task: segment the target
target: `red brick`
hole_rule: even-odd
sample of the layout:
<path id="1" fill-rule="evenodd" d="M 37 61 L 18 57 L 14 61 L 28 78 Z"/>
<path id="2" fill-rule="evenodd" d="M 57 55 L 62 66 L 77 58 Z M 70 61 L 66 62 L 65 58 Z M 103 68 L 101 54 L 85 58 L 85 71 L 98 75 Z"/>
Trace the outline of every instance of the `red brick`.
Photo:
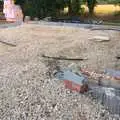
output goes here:
<path id="1" fill-rule="evenodd" d="M 72 91 L 76 91 L 82 93 L 87 92 L 88 88 L 88 85 L 86 84 L 80 85 L 68 80 L 64 80 L 65 87 L 71 90 Z"/>

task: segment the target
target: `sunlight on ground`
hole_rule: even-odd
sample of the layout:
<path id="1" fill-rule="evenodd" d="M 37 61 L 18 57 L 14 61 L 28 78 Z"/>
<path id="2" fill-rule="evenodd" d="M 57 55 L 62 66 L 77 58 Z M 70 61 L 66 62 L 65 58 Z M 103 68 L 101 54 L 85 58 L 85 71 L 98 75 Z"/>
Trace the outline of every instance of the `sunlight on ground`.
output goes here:
<path id="1" fill-rule="evenodd" d="M 110 5 L 97 5 L 95 8 L 95 13 L 98 14 L 110 14 L 120 11 L 120 6 Z M 82 5 L 82 8 L 86 9 L 85 10 L 85 12 L 88 12 L 88 9 L 86 5 Z M 68 12 L 68 8 L 66 8 L 68 7 L 64 8 L 64 13 L 67 13 Z"/>
<path id="2" fill-rule="evenodd" d="M 96 9 L 94 10 L 96 14 L 112 14 L 112 13 L 120 11 L 120 6 L 110 5 L 98 5 L 94 8 Z M 83 5 L 81 6 L 86 9 L 84 10 L 87 11 L 88 11 L 88 10 L 87 6 Z"/>

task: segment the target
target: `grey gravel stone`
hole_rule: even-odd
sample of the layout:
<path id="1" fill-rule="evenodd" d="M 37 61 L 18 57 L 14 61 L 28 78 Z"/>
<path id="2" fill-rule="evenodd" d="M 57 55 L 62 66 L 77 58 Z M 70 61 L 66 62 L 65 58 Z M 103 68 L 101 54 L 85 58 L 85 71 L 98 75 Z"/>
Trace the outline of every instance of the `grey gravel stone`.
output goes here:
<path id="1" fill-rule="evenodd" d="M 73 57 L 86 56 L 90 59 L 86 62 L 81 62 L 75 63 L 82 66 L 88 66 L 92 69 L 102 69 L 108 67 L 114 66 L 115 62 L 112 63 L 113 59 L 112 56 L 114 53 L 111 47 L 115 50 L 115 42 L 117 43 L 116 48 L 120 44 L 119 40 L 115 35 L 114 42 L 114 46 L 110 40 L 109 47 L 103 44 L 100 46 L 97 45 L 88 40 L 87 38 L 97 33 L 95 32 L 91 32 L 86 29 L 77 29 L 61 27 L 55 27 L 40 25 L 36 25 L 24 24 L 18 28 L 13 28 L 11 29 L 7 28 L 0 31 L 0 36 L 5 38 L 5 41 L 9 41 L 13 43 L 17 43 L 17 46 L 13 49 L 6 52 L 0 56 L 0 120 L 11 120 L 9 119 L 16 120 L 107 120 L 105 119 L 111 120 L 111 116 L 108 111 L 104 110 L 104 107 L 99 104 L 94 102 L 90 97 L 75 92 L 71 92 L 63 86 L 63 82 L 57 80 L 51 75 L 57 66 L 64 68 L 71 64 L 71 62 L 48 60 L 43 59 L 41 56 L 44 53 L 52 55 L 60 55 Z M 61 37 L 61 36 L 65 39 L 57 39 Z M 109 51 L 108 48 L 111 48 Z M 97 56 L 96 58 L 95 53 Z"/>

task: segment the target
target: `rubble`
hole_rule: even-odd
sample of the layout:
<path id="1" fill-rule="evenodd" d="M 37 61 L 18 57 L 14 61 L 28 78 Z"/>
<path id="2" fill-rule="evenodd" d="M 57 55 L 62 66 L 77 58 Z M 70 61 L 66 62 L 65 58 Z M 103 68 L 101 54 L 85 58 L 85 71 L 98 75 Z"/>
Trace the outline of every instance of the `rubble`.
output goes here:
<path id="1" fill-rule="evenodd" d="M 65 84 L 65 87 L 71 90 L 76 91 L 82 93 L 89 91 L 88 90 L 88 82 L 87 78 L 83 77 L 85 76 L 81 74 L 78 73 L 80 72 L 75 73 L 69 70 L 61 70 L 57 72 L 53 75 L 60 80 L 63 80 Z"/>
<path id="2" fill-rule="evenodd" d="M 120 71 L 110 69 L 106 69 L 105 71 L 105 75 L 106 74 L 112 77 L 113 77 L 117 80 L 120 80 Z"/>
<path id="3" fill-rule="evenodd" d="M 106 109 L 107 109 L 112 113 L 118 115 L 120 115 L 120 90 L 112 88 L 108 87 L 110 88 L 106 87 L 95 87 L 94 89 L 93 87 L 91 93 L 94 98 L 95 96 L 95 100 L 96 98 L 100 103 L 106 107 Z"/>
<path id="4" fill-rule="evenodd" d="M 118 71 L 107 69 L 103 71 L 105 72 L 101 73 L 97 73 L 94 71 L 87 70 L 85 69 L 81 69 L 81 72 L 89 77 L 89 78 L 95 80 L 93 81 L 97 81 L 97 84 L 101 84 L 103 86 L 107 86 L 115 88 L 120 88 L 119 79 L 120 81 L 119 72 L 120 71 Z"/>

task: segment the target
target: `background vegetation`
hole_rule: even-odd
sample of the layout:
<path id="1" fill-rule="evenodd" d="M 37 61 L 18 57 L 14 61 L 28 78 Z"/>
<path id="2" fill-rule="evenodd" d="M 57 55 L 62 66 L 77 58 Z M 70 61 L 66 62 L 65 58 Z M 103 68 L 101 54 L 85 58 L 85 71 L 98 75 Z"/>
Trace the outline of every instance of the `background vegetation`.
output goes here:
<path id="1" fill-rule="evenodd" d="M 82 14 L 83 12 L 84 14 L 84 10 L 86 10 L 90 13 L 89 14 L 91 17 L 94 13 L 94 8 L 95 10 L 95 11 L 100 11 L 97 13 L 101 13 L 100 12 L 101 7 L 99 6 L 99 10 L 96 10 L 98 8 L 96 7 L 95 7 L 98 3 L 99 5 L 101 4 L 107 4 L 120 5 L 120 0 L 15 0 L 15 3 L 20 5 L 23 11 L 25 16 L 31 16 L 32 18 L 36 17 L 43 18 L 49 16 L 55 16 L 53 17 L 60 16 L 62 13 L 63 15 L 64 8 L 68 7 L 67 15 L 70 16 L 77 16 Z M 110 10 L 111 10 L 110 6 L 107 6 L 105 10 L 104 8 L 104 12 L 106 12 Z M 114 9 L 114 6 L 112 6 L 112 9 Z M 83 7 L 83 5 L 86 5 L 86 6 Z M 117 8 L 118 10 L 119 12 L 119 8 Z M 87 8 L 85 7 L 87 6 Z M 86 9 L 88 8 L 88 10 Z"/>

